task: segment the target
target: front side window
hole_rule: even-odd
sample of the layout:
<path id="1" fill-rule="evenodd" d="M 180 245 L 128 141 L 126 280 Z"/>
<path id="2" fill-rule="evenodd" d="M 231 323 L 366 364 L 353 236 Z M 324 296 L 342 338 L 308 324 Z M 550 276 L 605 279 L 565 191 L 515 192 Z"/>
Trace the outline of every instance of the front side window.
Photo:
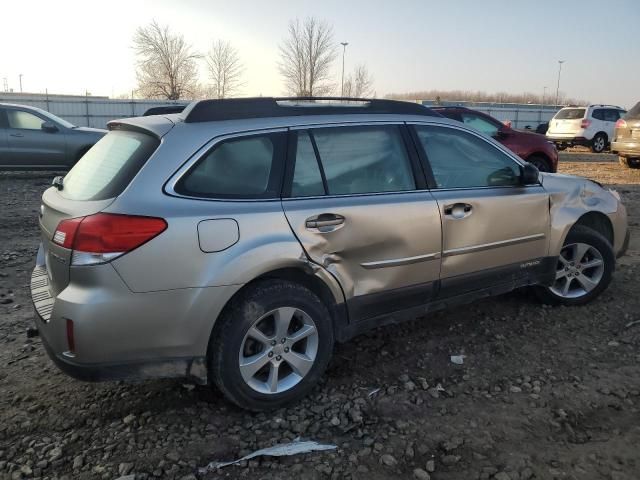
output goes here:
<path id="1" fill-rule="evenodd" d="M 465 123 L 467 126 L 485 134 L 492 137 L 496 136 L 499 128 L 499 125 L 493 123 L 479 116 L 472 114 L 466 113 L 462 113 L 461 115 L 463 123 Z"/>
<path id="2" fill-rule="evenodd" d="M 18 129 L 37 130 L 41 130 L 42 123 L 44 123 L 44 120 L 37 116 L 33 114 L 23 111 L 18 110 L 14 110 L 8 109 L 7 113 L 9 128 Z"/>
<path id="3" fill-rule="evenodd" d="M 275 198 L 279 196 L 279 183 L 281 168 L 283 134 L 263 134 L 229 139 L 217 145 L 180 179 L 175 188 L 176 193 L 197 197 L 246 198 Z"/>
<path id="4" fill-rule="evenodd" d="M 424 149 L 433 173 L 438 188 L 462 188 L 485 187 L 514 186 L 520 184 L 520 166 L 500 150 L 486 141 L 473 134 L 452 128 L 431 126 L 415 126 L 416 131 L 419 141 Z"/>
<path id="5" fill-rule="evenodd" d="M 321 128 L 310 130 L 311 141 L 315 142 L 326 180 L 329 195 L 376 193 L 414 190 L 416 186 L 410 161 L 399 127 L 394 124 L 384 126 L 366 126 Z"/>

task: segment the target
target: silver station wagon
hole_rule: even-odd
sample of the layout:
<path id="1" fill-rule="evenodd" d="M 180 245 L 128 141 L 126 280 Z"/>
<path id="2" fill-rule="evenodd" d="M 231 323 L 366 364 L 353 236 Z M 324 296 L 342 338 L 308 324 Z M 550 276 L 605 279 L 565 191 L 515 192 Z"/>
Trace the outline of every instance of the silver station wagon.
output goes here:
<path id="1" fill-rule="evenodd" d="M 49 355 L 63 371 L 84 380 L 155 377 L 189 377 L 198 383 L 215 385 L 234 403 L 253 411 L 279 407 L 308 393 L 326 368 L 336 341 L 343 342 L 370 328 L 417 317 L 442 308 L 532 285 L 544 303 L 578 306 L 596 298 L 610 284 L 616 257 L 623 254 L 629 241 L 626 213 L 618 194 L 584 178 L 541 173 L 494 140 L 417 104 L 387 100 L 259 98 L 196 101 L 179 114 L 110 121 L 109 132 L 62 178 L 43 194 L 40 216 L 42 239 L 31 284 L 39 331 Z"/>

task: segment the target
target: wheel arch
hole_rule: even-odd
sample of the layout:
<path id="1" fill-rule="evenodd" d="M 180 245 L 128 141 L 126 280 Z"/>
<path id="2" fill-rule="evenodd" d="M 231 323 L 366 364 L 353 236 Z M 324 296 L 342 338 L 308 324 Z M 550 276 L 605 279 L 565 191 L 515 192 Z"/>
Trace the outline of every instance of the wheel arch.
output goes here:
<path id="1" fill-rule="evenodd" d="M 310 263 L 294 266 L 287 266 L 262 273 L 244 285 L 228 299 L 213 323 L 209 336 L 209 340 L 207 348 L 207 358 L 210 358 L 211 339 L 215 334 L 219 318 L 232 307 L 233 303 L 247 291 L 262 282 L 281 280 L 297 283 L 307 288 L 319 297 L 330 312 L 336 340 L 341 341 L 346 338 L 344 332 L 349 321 L 344 294 L 337 280 L 322 268 Z"/>
<path id="2" fill-rule="evenodd" d="M 612 223 L 608 216 L 601 212 L 595 211 L 589 211 L 581 216 L 573 225 L 567 234 L 576 226 L 583 226 L 591 229 L 603 235 L 613 247 L 614 243 L 614 231 Z"/>

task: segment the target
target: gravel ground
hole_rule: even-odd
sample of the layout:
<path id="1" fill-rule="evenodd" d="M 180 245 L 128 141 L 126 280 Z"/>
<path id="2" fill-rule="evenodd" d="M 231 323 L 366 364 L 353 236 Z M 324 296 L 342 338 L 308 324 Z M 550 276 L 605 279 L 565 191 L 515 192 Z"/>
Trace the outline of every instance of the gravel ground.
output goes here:
<path id="1" fill-rule="evenodd" d="M 560 171 L 587 176 L 620 190 L 629 209 L 633 240 L 629 254 L 621 260 L 610 287 L 593 305 L 577 308 L 548 308 L 537 304 L 525 290 L 394 326 L 379 329 L 337 347 L 326 377 L 309 398 L 289 408 L 266 414 L 251 414 L 233 407 L 211 388 L 189 386 L 178 380 L 91 384 L 78 382 L 60 373 L 48 359 L 38 338 L 26 339 L 25 332 L 34 320 L 27 287 L 38 240 L 36 220 L 40 194 L 50 184 L 50 174 L 0 174 L 0 479 L 35 478 L 53 479 L 176 478 L 308 479 L 345 478 L 374 480 L 391 478 L 524 480 L 529 479 L 588 479 L 635 480 L 640 477 L 640 302 L 635 288 L 640 280 L 640 171 L 624 170 L 611 156 L 563 151 Z M 198 477 L 197 469 L 214 460 L 233 460 L 254 450 L 300 437 L 337 445 L 337 450 L 278 458 L 258 458 Z M 450 355 L 465 355 L 463 366 L 450 363 Z"/>

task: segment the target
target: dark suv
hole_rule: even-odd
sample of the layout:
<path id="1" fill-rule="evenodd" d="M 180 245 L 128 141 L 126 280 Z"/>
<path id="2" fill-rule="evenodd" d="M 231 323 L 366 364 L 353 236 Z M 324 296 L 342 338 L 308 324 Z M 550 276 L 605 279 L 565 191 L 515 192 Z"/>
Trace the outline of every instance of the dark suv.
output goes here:
<path id="1" fill-rule="evenodd" d="M 555 146 L 542 135 L 535 133 L 512 129 L 493 117 L 484 113 L 464 107 L 432 107 L 430 108 L 446 117 L 459 121 L 472 128 L 494 138 L 526 161 L 534 165 L 542 172 L 557 172 L 558 154 Z"/>

